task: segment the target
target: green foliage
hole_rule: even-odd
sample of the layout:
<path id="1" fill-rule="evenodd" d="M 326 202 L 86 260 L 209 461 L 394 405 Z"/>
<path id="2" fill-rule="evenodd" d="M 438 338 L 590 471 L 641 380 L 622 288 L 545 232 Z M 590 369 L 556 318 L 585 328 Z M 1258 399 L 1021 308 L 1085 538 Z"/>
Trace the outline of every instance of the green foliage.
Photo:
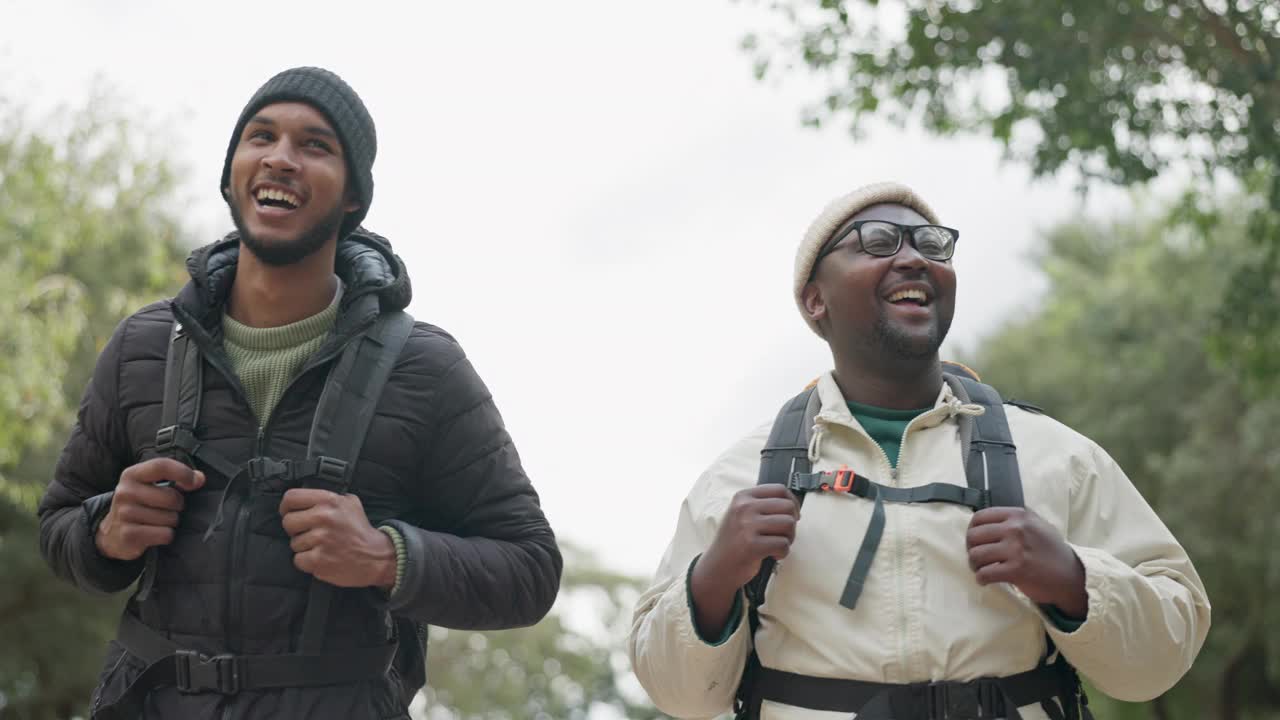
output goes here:
<path id="1" fill-rule="evenodd" d="M 1019 125 L 1034 132 L 1034 142 L 1023 156 L 1039 175 L 1067 165 L 1124 185 L 1149 179 L 1164 166 L 1191 158 L 1210 171 L 1221 167 L 1242 176 L 1280 157 L 1280 5 L 1252 0 L 908 0 L 896 2 L 817 0 L 773 0 L 768 4 L 786 20 L 783 33 L 746 39 L 760 73 L 805 65 L 829 83 L 825 97 L 809 109 L 813 122 L 847 114 L 855 124 L 867 113 L 883 112 L 900 120 L 917 113 L 931 130 L 985 129 L 1002 141 L 1011 142 Z"/>
<path id="2" fill-rule="evenodd" d="M 609 708 L 615 717 L 639 720 L 665 717 L 649 706 L 629 670 L 624 645 L 633 604 L 643 582 L 605 569 L 584 549 L 562 543 L 566 559 L 565 573 L 556 607 L 548 617 L 534 627 L 504 632 L 465 632 L 432 628 L 428 657 L 428 688 L 425 694 L 432 711 L 427 717 L 454 720 L 583 720 Z"/>
<path id="3" fill-rule="evenodd" d="M 1072 167 L 1083 177 L 1127 185 L 1147 181 L 1169 166 L 1189 166 L 1206 185 L 1220 172 L 1227 172 L 1252 186 L 1264 200 L 1254 212 L 1249 236 L 1270 249 L 1247 265 L 1240 264 L 1220 311 L 1221 329 L 1212 333 L 1220 354 L 1257 382 L 1277 383 L 1280 373 L 1280 111 L 1280 4 L 1272 0 L 898 0 L 768 0 L 767 5 L 783 20 L 781 32 L 748 36 L 744 42 L 759 77 L 807 69 L 826 85 L 822 98 L 805 109 L 805 121 L 813 125 L 847 117 L 855 134 L 866 116 L 879 114 L 900 123 L 917 118 L 931 132 L 977 131 L 1001 141 L 1011 157 L 1026 162 L 1037 176 Z"/>
<path id="4" fill-rule="evenodd" d="M 39 555 L 35 503 L 48 478 L 97 354 L 120 319 L 136 307 L 174 292 L 182 278 L 183 245 L 176 216 L 172 173 L 155 152 L 140 146 L 128 123 L 102 99 L 42 120 L 34 131 L 24 126 L 22 115 L 0 99 L 0 297 L 15 301 L 0 303 L 0 639 L 0 717 L 37 720 L 70 717 L 86 705 L 107 640 L 112 637 L 122 599 L 88 596 L 53 576 Z"/>
<path id="5" fill-rule="evenodd" d="M 1213 629 L 1195 667 L 1175 689 L 1151 706 L 1152 718 L 1266 718 L 1280 712 L 1280 621 L 1280 565 L 1273 550 L 1280 546 L 1280 523 L 1273 508 L 1280 507 L 1280 454 L 1273 440 L 1280 421 L 1280 392 L 1247 384 L 1207 349 L 1205 338 L 1214 333 L 1221 319 L 1219 300 L 1233 281 L 1233 261 L 1256 259 L 1266 251 L 1249 238 L 1252 199 L 1246 198 L 1196 214 L 1193 202 L 1158 215 L 1147 213 L 1123 222 L 1064 225 L 1050 234 L 1039 262 L 1051 284 L 1042 307 L 1010 323 L 985 343 L 979 361 L 986 378 L 1007 394 L 1044 406 L 1050 414 L 1094 439 L 1112 454 L 1192 556 L 1214 603 Z M 1100 718 L 1123 716 L 1119 710 L 1099 698 Z"/>

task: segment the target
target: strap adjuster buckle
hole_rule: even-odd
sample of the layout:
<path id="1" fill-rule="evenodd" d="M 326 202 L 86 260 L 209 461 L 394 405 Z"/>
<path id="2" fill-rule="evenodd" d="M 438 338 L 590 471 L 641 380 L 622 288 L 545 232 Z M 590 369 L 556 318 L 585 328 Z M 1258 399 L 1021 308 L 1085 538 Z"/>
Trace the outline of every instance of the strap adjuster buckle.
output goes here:
<path id="1" fill-rule="evenodd" d="M 156 436 L 156 441 L 155 445 L 157 453 L 168 453 L 175 447 L 178 425 L 171 425 L 158 429 Z"/>
<path id="2" fill-rule="evenodd" d="M 242 688 L 242 678 L 240 658 L 227 654 L 208 656 L 189 650 L 179 650 L 174 655 L 176 666 L 175 684 L 179 692 L 186 694 L 197 694 L 205 692 L 215 692 L 225 695 L 237 694 Z"/>
<path id="3" fill-rule="evenodd" d="M 286 461 L 264 456 L 260 456 L 249 459 L 246 464 L 250 478 L 257 481 L 267 480 L 282 476 L 288 478 L 292 469 L 290 464 Z"/>
<path id="4" fill-rule="evenodd" d="M 967 682 L 936 682 L 925 686 L 928 717 L 938 720 L 979 720 L 987 718 L 1003 717 L 1005 709 L 997 683 L 989 679 L 981 679 Z"/>
<path id="5" fill-rule="evenodd" d="M 348 462 L 343 460 L 327 456 L 318 456 L 317 459 L 316 477 L 333 485 L 342 485 L 346 477 Z"/>

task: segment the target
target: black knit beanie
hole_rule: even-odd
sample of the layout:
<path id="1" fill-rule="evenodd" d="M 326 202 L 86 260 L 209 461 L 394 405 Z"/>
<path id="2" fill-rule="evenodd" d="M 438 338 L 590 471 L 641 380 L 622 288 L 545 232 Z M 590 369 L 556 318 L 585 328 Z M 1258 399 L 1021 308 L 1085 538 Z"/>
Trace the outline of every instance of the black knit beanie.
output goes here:
<path id="1" fill-rule="evenodd" d="M 270 79 L 253 95 L 239 117 L 229 143 L 221 179 L 220 193 L 229 187 L 232 159 L 245 125 L 256 112 L 266 105 L 284 102 L 302 102 L 319 110 L 334 127 L 343 146 L 349 180 L 360 204 L 359 208 L 347 214 L 340 227 L 339 237 L 343 238 L 360 225 L 370 206 L 373 194 L 372 166 L 376 155 L 376 132 L 373 120 L 356 92 L 336 74 L 322 68 L 300 67 L 283 71 Z"/>

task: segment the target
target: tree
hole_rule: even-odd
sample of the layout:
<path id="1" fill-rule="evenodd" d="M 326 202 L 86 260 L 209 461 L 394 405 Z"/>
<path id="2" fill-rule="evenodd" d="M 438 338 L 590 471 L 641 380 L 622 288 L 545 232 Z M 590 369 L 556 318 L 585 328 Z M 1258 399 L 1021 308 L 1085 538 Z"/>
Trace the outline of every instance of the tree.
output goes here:
<path id="1" fill-rule="evenodd" d="M 181 280 L 185 243 L 177 220 L 173 173 L 156 152 L 141 145 L 129 122 L 101 98 L 42 120 L 33 131 L 24 124 L 24 114 L 0 97 L 0 297 L 15 301 L 0 304 L 0 638 L 0 717 L 36 720 L 73 717 L 86 707 L 105 644 L 113 636 L 122 598 L 90 597 L 53 576 L 39 555 L 35 503 L 46 482 L 95 359 L 118 321 L 137 306 L 173 292 Z"/>
<path id="2" fill-rule="evenodd" d="M 560 596 L 551 614 L 534 627 L 504 632 L 462 632 L 432 628 L 428 657 L 428 687 L 424 695 L 429 710 L 422 716 L 431 720 L 581 720 L 601 718 L 636 720 L 664 718 L 648 704 L 629 669 L 623 645 L 630 622 L 630 612 L 644 582 L 606 569 L 585 549 L 561 542 L 566 561 Z"/>
<path id="3" fill-rule="evenodd" d="M 1204 338 L 1217 328 L 1218 299 L 1234 277 L 1224 257 L 1255 259 L 1263 252 L 1248 236 L 1250 206 L 1246 197 L 1214 208 L 1214 233 L 1202 232 L 1203 216 L 1191 200 L 1168 212 L 1140 214 L 1137 219 L 1109 224 L 1072 222 L 1051 233 L 1038 262 L 1050 280 L 1043 306 L 1011 322 L 984 343 L 976 361 L 986 379 L 1005 393 L 1041 405 L 1053 416 L 1094 439 L 1114 457 L 1190 553 L 1208 589 L 1214 607 L 1212 632 L 1194 668 L 1174 690 L 1148 707 L 1146 717 L 1235 720 L 1276 717 L 1280 707 L 1280 567 L 1274 549 L 1280 546 L 1280 526 L 1272 509 L 1280 506 L 1280 457 L 1273 442 L 1280 417 L 1280 391 L 1261 392 L 1247 384 L 1206 349 Z"/>
<path id="4" fill-rule="evenodd" d="M 805 110 L 806 121 L 814 125 L 846 117 L 856 133 L 867 115 L 882 114 L 900 123 L 917 117 L 929 131 L 944 134 L 968 130 L 990 134 L 1040 176 L 1073 167 L 1083 176 L 1125 185 L 1144 182 L 1170 166 L 1188 166 L 1207 182 L 1220 170 L 1260 187 L 1266 202 L 1252 214 L 1249 234 L 1268 250 L 1251 264 L 1236 264 L 1236 281 L 1227 293 L 1215 335 L 1226 341 L 1227 357 L 1265 381 L 1280 377 L 1280 4 L 1272 0 L 902 0 L 892 3 L 869 0 L 769 0 L 768 4 L 784 21 L 781 33 L 748 35 L 743 44 L 753 54 L 758 77 L 806 68 L 826 83 L 824 96 Z"/>

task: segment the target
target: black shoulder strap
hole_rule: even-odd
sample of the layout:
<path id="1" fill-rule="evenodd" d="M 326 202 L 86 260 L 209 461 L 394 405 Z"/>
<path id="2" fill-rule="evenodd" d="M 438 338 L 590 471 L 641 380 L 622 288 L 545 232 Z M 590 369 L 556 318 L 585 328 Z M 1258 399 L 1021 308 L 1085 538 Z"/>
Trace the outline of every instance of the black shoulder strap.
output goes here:
<path id="1" fill-rule="evenodd" d="M 319 471 L 309 486 L 344 493 L 349 489 L 360 453 L 379 398 L 414 324 L 413 318 L 406 312 L 382 313 L 368 331 L 349 343 L 331 370 L 315 411 L 308 447 L 308 459 L 319 461 Z M 313 579 L 297 652 L 307 656 L 321 653 L 333 586 Z"/>
<path id="2" fill-rule="evenodd" d="M 815 387 L 805 390 L 788 401 L 780 410 L 771 429 L 769 437 L 761 453 L 761 461 L 757 484 L 778 484 L 789 485 L 793 476 L 810 472 L 810 462 L 808 456 L 808 446 L 814 419 L 821 404 Z M 753 607 L 763 603 L 765 589 L 776 562 L 771 557 L 763 562 L 757 575 L 747 584 L 746 592 Z"/>
<path id="3" fill-rule="evenodd" d="M 983 407 L 985 412 L 975 418 L 965 466 L 969 487 L 990 490 L 992 506 L 1023 507 L 1024 499 L 1016 451 L 1001 398 L 998 392 L 990 386 L 967 377 L 954 375 L 967 393 L 970 401 Z"/>
<path id="4" fill-rule="evenodd" d="M 203 365 L 199 351 L 179 322 L 174 320 L 167 352 L 160 428 L 157 434 L 157 451 L 191 465 L 191 460 L 184 451 L 175 448 L 172 435 L 182 431 L 193 433 L 199 420 L 203 382 Z"/>
<path id="5" fill-rule="evenodd" d="M 781 484 L 790 486 L 794 475 L 809 473 L 811 466 L 808 456 L 808 447 L 814 420 L 820 406 L 820 400 L 815 386 L 806 389 L 786 402 L 779 411 L 761 454 L 761 461 L 757 484 Z M 749 628 L 753 641 L 753 646 L 738 686 L 735 704 L 736 717 L 745 717 L 753 712 L 758 713 L 758 707 L 752 705 L 751 691 L 754 684 L 753 679 L 759 664 L 754 647 L 754 637 L 759 625 L 759 605 L 763 604 L 766 588 L 776 563 L 772 558 L 766 558 L 762 563 L 758 573 L 745 587 Z M 805 495 L 799 494 L 799 499 L 802 503 Z"/>
<path id="6" fill-rule="evenodd" d="M 192 444 L 179 442 L 179 436 L 193 438 L 199 420 L 203 383 L 203 365 L 200 354 L 180 322 L 174 320 L 167 349 L 160 427 L 156 437 L 156 451 L 158 455 L 173 458 L 193 467 L 193 460 L 184 448 Z M 144 568 L 137 595 L 138 601 L 146 601 L 153 589 L 157 571 L 159 547 L 152 547 L 146 551 Z"/>

